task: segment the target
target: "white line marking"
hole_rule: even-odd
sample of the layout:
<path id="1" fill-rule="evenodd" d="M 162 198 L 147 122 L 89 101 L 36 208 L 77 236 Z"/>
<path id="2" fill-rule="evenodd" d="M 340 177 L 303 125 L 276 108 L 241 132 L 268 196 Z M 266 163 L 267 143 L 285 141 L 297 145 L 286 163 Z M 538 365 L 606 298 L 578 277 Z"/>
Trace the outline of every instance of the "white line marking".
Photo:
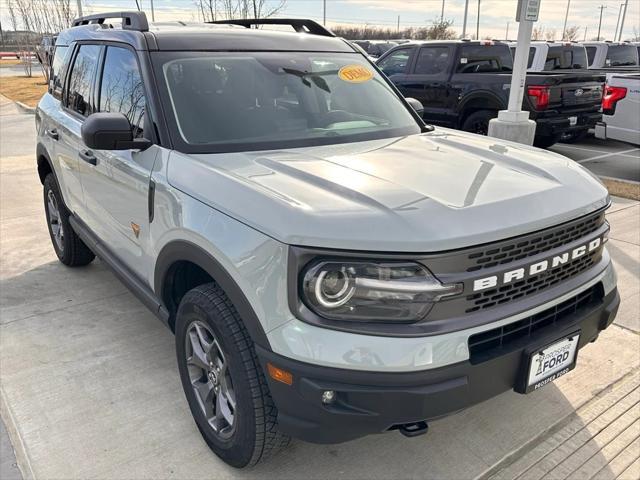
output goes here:
<path id="1" fill-rule="evenodd" d="M 586 159 L 578 160 L 577 159 L 577 163 L 581 163 L 580 164 L 591 161 L 608 157 L 624 154 L 637 151 L 640 150 L 639 148 L 634 148 L 632 149 L 627 150 L 611 153 L 609 153 L 592 157 Z"/>
<path id="2" fill-rule="evenodd" d="M 607 151 L 605 150 L 601 150 L 582 147 L 578 147 L 573 145 L 563 144 L 556 144 L 555 143 L 554 148 L 565 148 L 577 150 L 586 151 L 593 153 L 603 153 Z"/>

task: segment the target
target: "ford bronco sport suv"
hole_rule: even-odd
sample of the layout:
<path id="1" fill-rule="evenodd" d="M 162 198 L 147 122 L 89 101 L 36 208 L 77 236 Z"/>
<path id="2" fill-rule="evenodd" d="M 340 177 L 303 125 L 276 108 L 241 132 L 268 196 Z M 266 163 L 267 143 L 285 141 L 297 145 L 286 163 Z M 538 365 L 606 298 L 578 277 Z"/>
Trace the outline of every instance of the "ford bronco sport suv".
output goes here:
<path id="1" fill-rule="evenodd" d="M 608 191 L 580 165 L 557 154 L 464 132 L 427 126 L 386 77 L 350 44 L 310 20 L 237 20 L 225 25 L 149 25 L 141 12 L 82 17 L 57 38 L 50 88 L 37 108 L 37 162 L 52 245 L 62 264 L 77 268 L 99 257 L 175 335 L 178 367 L 186 397 L 199 431 L 214 452 L 234 467 L 252 465 L 286 445 L 291 437 L 319 443 L 343 442 L 369 434 L 397 430 L 408 437 L 426 433 L 428 422 L 512 389 L 525 395 L 573 369 L 578 351 L 612 323 L 619 303 L 615 275 L 606 248 Z M 293 26 L 292 32 L 250 28 L 265 23 Z M 106 21 L 114 16 L 121 19 L 121 29 Z"/>

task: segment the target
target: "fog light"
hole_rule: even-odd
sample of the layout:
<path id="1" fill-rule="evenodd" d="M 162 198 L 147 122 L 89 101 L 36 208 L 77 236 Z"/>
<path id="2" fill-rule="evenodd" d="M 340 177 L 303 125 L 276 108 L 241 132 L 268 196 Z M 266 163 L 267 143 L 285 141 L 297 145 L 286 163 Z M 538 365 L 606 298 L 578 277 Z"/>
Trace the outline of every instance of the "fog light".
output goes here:
<path id="1" fill-rule="evenodd" d="M 336 395 L 335 391 L 327 390 L 322 393 L 322 403 L 325 404 L 331 404 L 335 401 Z"/>

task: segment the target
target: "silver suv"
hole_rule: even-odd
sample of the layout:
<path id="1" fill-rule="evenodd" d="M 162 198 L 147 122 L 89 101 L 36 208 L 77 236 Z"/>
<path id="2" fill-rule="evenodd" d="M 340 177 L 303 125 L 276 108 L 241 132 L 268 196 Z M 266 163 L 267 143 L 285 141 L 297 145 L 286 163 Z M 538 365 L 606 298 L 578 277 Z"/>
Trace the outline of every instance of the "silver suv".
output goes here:
<path id="1" fill-rule="evenodd" d="M 578 351 L 612 323 L 619 303 L 614 272 L 606 249 L 608 193 L 598 180 L 573 161 L 539 149 L 424 124 L 412 106 L 358 49 L 309 20 L 241 20 L 215 24 L 149 26 L 142 12 L 81 17 L 57 38 L 50 88 L 37 107 L 37 161 L 53 248 L 63 264 L 79 268 L 98 256 L 175 335 L 178 364 L 185 395 L 199 431 L 214 452 L 234 467 L 251 465 L 288 444 L 290 436 L 318 443 L 336 443 L 395 429 L 410 437 L 426 433 L 430 421 L 512 389 L 525 394 L 572 370 Z M 249 28 L 258 24 L 287 24 L 296 32 Z M 122 27 L 108 23 L 115 16 Z"/>

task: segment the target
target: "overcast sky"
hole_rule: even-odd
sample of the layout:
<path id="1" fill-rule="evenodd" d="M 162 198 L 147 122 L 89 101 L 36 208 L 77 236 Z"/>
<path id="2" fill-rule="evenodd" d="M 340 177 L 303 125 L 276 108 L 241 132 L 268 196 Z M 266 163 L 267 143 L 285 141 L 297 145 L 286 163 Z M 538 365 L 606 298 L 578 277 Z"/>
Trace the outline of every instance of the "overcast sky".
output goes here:
<path id="1" fill-rule="evenodd" d="M 326 0 L 328 25 L 370 25 L 395 27 L 399 14 L 401 27 L 422 26 L 440 17 L 442 0 Z M 625 0 L 572 0 L 569 13 L 568 26 L 576 25 L 581 28 L 579 40 L 583 39 L 585 26 L 588 39 L 597 36 L 600 5 L 604 5 L 601 36 L 612 40 L 615 31 L 620 5 Z M 480 37 L 504 38 L 510 21 L 509 38 L 515 38 L 517 25 L 515 21 L 516 0 L 481 0 L 480 27 Z M 154 0 L 156 20 L 197 20 L 197 10 L 194 5 L 194 0 Z M 538 24 L 548 29 L 556 29 L 560 36 L 568 0 L 543 0 Z M 286 7 L 279 16 L 304 17 L 322 21 L 323 0 L 286 0 Z M 114 10 L 135 9 L 135 0 L 89 0 L 83 2 L 85 13 Z M 445 0 L 445 18 L 453 21 L 453 27 L 461 33 L 465 0 Z M 623 38 L 632 36 L 634 27 L 640 31 L 640 0 L 629 0 L 629 6 L 624 28 Z M 468 32 L 475 33 L 478 0 L 469 0 Z M 9 28 L 7 0 L 0 0 L 3 28 Z M 150 0 L 139 0 L 142 8 L 150 15 Z"/>

